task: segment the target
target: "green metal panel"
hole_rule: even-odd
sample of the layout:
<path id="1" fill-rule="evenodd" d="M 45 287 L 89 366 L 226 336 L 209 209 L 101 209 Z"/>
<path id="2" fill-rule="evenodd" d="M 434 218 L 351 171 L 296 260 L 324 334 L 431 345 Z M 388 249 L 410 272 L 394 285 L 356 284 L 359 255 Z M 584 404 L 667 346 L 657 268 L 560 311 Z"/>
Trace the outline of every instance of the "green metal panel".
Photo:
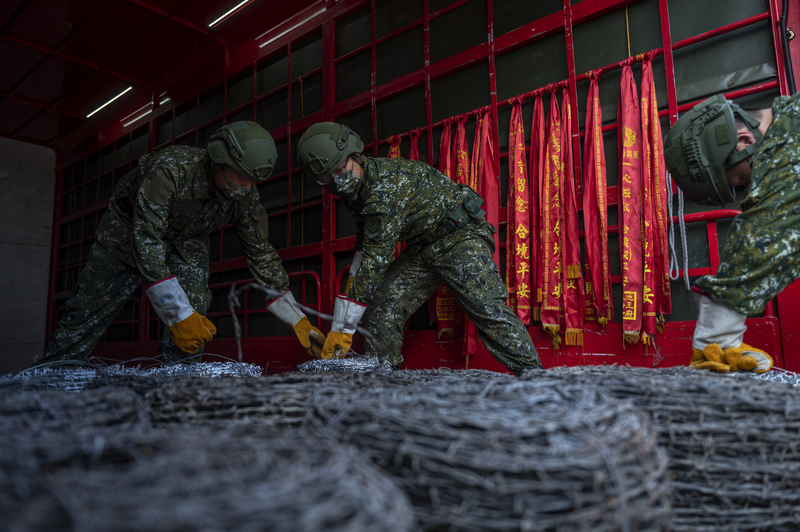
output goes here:
<path id="1" fill-rule="evenodd" d="M 339 57 L 368 44 L 371 42 L 372 30 L 370 4 L 354 12 L 335 22 L 335 56 Z"/>
<path id="2" fill-rule="evenodd" d="M 335 95 L 337 101 L 342 101 L 371 89 L 371 51 L 367 50 L 335 65 Z"/>
<path id="3" fill-rule="evenodd" d="M 392 135 L 406 132 L 426 125 L 426 116 L 425 93 L 423 86 L 382 101 L 378 102 L 376 111 L 377 119 L 377 131 L 378 139 L 385 139 Z M 370 138 L 366 132 L 356 131 L 365 138 Z"/>
<path id="4" fill-rule="evenodd" d="M 501 35 L 529 23 L 562 10 L 564 6 L 563 0 L 493 0 L 493 16 L 495 36 Z"/>
<path id="5" fill-rule="evenodd" d="M 486 0 L 471 0 L 471 1 L 431 20 L 429 25 L 430 51 L 430 62 L 435 62 L 484 42 L 488 41 L 487 26 L 487 9 Z"/>
<path id="6" fill-rule="evenodd" d="M 674 51 L 675 73 L 678 103 L 692 102 L 720 92 L 726 92 L 776 78 L 777 74 L 772 37 L 768 20 L 755 25 L 744 28 Z"/>
<path id="7" fill-rule="evenodd" d="M 422 0 L 375 0 L 375 7 L 376 29 L 376 38 L 379 39 L 395 31 L 421 19 L 423 16 L 423 7 Z"/>
<path id="8" fill-rule="evenodd" d="M 424 50 L 423 27 L 420 25 L 398 36 L 378 45 L 376 49 L 376 83 L 379 85 L 420 69 L 424 68 Z"/>
<path id="9" fill-rule="evenodd" d="M 445 77 L 431 82 L 431 96 L 432 118 L 433 122 L 437 122 L 448 117 L 464 113 L 490 104 L 489 75 L 489 67 L 488 62 L 483 62 Z"/>
<path id="10" fill-rule="evenodd" d="M 257 94 L 260 95 L 266 94 L 279 87 L 287 84 L 288 66 L 288 56 L 285 50 L 266 59 L 260 63 L 257 68 Z"/>
<path id="11" fill-rule="evenodd" d="M 562 32 L 519 48 L 496 57 L 497 90 L 498 100 L 506 99 L 564 79 L 568 78 L 566 43 L 565 36 Z"/>

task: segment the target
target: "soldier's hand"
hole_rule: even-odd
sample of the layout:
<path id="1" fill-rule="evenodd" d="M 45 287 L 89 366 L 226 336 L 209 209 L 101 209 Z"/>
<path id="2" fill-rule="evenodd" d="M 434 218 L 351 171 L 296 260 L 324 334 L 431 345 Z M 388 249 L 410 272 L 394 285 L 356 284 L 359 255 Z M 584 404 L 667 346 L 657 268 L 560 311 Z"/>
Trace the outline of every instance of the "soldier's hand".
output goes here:
<path id="1" fill-rule="evenodd" d="M 192 314 L 184 320 L 173 325 L 169 328 L 172 340 L 182 351 L 192 354 L 196 352 L 202 345 L 212 340 L 216 330 L 215 326 L 206 317 L 201 315 L 194 310 Z"/>
<path id="2" fill-rule="evenodd" d="M 731 370 L 730 366 L 725 362 L 723 352 L 718 344 L 712 343 L 705 347 L 702 351 L 698 349 L 693 349 L 693 355 L 690 367 L 694 369 L 701 369 L 708 370 L 720 373 L 726 373 Z"/>
<path id="3" fill-rule="evenodd" d="M 292 327 L 299 341 L 309 355 L 315 358 L 321 358 L 323 347 L 326 341 L 325 335 L 318 329 L 312 326 L 308 318 L 305 316 Z"/>
<path id="4" fill-rule="evenodd" d="M 334 331 L 330 331 L 321 352 L 321 358 L 326 359 L 342 356 L 348 353 L 352 344 L 353 339 L 353 335 L 348 333 Z"/>
<path id="5" fill-rule="evenodd" d="M 773 360 L 771 356 L 764 351 L 753 347 L 743 342 L 739 347 L 730 347 L 724 351 L 724 358 L 727 364 L 731 367 L 731 371 L 751 371 L 755 373 L 763 373 L 770 370 L 773 364 Z"/>

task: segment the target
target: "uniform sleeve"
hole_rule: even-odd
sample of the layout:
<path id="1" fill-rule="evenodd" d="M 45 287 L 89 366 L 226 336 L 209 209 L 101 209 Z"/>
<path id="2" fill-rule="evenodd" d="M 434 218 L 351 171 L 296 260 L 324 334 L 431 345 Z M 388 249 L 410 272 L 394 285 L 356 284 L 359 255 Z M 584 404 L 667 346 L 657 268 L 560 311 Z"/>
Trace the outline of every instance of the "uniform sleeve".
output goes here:
<path id="1" fill-rule="evenodd" d="M 255 279 L 261 284 L 267 287 L 273 287 L 277 290 L 284 291 L 289 289 L 289 281 L 288 276 L 282 265 L 278 254 L 268 240 L 268 218 L 263 207 L 256 202 L 255 206 L 235 221 L 235 227 L 239 236 L 249 268 Z"/>
<path id="2" fill-rule="evenodd" d="M 401 217 L 388 215 L 384 213 L 375 213 L 373 214 L 364 214 L 363 232 L 357 237 L 357 241 L 363 243 L 363 253 L 361 263 L 356 274 L 348 297 L 367 306 L 372 299 L 381 280 L 393 258 L 402 225 Z"/>
<path id="3" fill-rule="evenodd" d="M 180 173 L 165 165 L 157 165 L 150 168 L 136 193 L 136 197 L 133 215 L 133 254 L 136 265 L 145 286 L 160 281 L 172 275 L 165 262 L 165 246 L 162 239 L 167 229 L 168 224 L 167 220 L 171 201 L 175 198 L 177 188 L 181 178 Z"/>

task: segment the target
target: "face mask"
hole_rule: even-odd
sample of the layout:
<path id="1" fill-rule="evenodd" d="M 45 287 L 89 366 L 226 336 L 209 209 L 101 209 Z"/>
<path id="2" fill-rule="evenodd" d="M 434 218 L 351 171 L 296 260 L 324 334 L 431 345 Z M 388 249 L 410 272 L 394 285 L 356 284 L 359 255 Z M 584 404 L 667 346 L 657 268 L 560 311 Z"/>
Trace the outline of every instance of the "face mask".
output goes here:
<path id="1" fill-rule="evenodd" d="M 345 199 L 354 200 L 358 192 L 361 180 L 357 178 L 352 170 L 349 170 L 344 173 L 334 178 L 325 187 L 332 193 L 338 195 Z"/>
<path id="2" fill-rule="evenodd" d="M 238 201 L 246 197 L 250 193 L 251 189 L 229 182 L 224 177 L 226 185 L 223 187 L 218 184 L 217 179 L 213 179 L 213 181 L 217 198 L 221 201 Z"/>

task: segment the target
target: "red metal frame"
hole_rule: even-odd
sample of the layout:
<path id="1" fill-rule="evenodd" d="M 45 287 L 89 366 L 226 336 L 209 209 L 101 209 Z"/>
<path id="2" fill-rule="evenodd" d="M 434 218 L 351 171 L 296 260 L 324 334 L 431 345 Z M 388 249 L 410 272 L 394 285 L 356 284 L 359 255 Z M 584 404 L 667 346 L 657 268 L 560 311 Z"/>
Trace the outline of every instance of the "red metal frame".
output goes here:
<path id="1" fill-rule="evenodd" d="M 423 0 L 423 18 L 377 39 L 375 0 L 326 0 L 328 10 L 261 48 L 256 41 L 249 41 L 229 51 L 229 65 L 219 77 L 211 76 L 204 90 L 223 83 L 223 115 L 200 125 L 200 92 L 194 96 L 196 117 L 195 144 L 202 129 L 252 104 L 254 119 L 259 101 L 286 90 L 287 102 L 286 125 L 272 131 L 275 141 L 286 141 L 287 170 L 269 180 L 287 180 L 287 209 L 269 214 L 270 218 L 285 217 L 287 245 L 291 245 L 292 214 L 322 206 L 322 241 L 278 250 L 282 260 L 322 257 L 322 275 L 318 282 L 318 307 L 328 313 L 346 267 L 337 273 L 335 255 L 352 251 L 354 237 L 336 238 L 336 199 L 324 190 L 322 200 L 294 206 L 291 199 L 292 175 L 297 174 L 291 151 L 291 138 L 317 120 L 332 120 L 369 106 L 371 114 L 371 139 L 365 138 L 365 149 L 375 154 L 387 139 L 378 139 L 377 103 L 417 87 L 424 87 L 428 160 L 432 160 L 434 131 L 442 122 L 432 123 L 431 82 L 478 63 L 489 61 L 490 105 L 496 146 L 499 142 L 498 110 L 509 102 L 496 100 L 496 56 L 563 31 L 567 48 L 568 78 L 562 82 L 568 86 L 572 106 L 578 108 L 576 84 L 587 77 L 575 72 L 573 27 L 635 2 L 631 0 L 584 0 L 572 7 L 570 0 L 564 0 L 564 9 L 499 36 L 493 33 L 493 0 L 487 0 L 487 41 L 431 64 L 430 60 L 429 21 L 466 4 L 470 0 L 460 0 L 432 14 L 427 0 Z M 605 363 L 609 362 L 651 365 L 654 357 L 641 346 L 623 347 L 619 325 L 610 325 L 603 332 L 588 325 L 585 346 L 554 351 L 547 336 L 534 327 L 529 328 L 545 365 Z M 795 353 L 800 340 L 794 340 L 789 332 L 799 324 L 800 285 L 793 285 L 776 299 L 779 322 L 771 304 L 762 318 L 749 321 L 748 341 L 774 352 L 777 364 L 800 370 L 800 356 L 783 360 L 783 353 Z M 292 122 L 292 85 L 297 82 L 291 75 L 292 44 L 320 30 L 322 34 L 323 59 L 321 68 L 302 75 L 323 73 L 323 110 Z M 769 0 L 769 11 L 678 42 L 672 42 L 667 0 L 658 0 L 663 46 L 655 51 L 664 54 L 668 100 L 668 108 L 660 113 L 674 123 L 679 113 L 694 104 L 677 104 L 673 51 L 768 19 L 773 23 L 773 40 L 778 37 L 775 25 L 779 12 L 778 0 Z M 404 345 L 407 367 L 465 366 L 504 370 L 482 348 L 472 360 L 463 360 L 458 342 L 437 340 L 435 331 L 410 331 Z M 376 46 L 421 24 L 423 28 L 424 68 L 383 84 L 376 85 Z M 366 50 L 371 53 L 371 89 L 342 101 L 335 101 L 335 65 Z M 336 21 L 369 4 L 372 33 L 369 44 L 337 57 L 335 47 Z M 670 322 L 659 347 L 666 364 L 685 364 L 694 322 Z M 289 370 L 306 357 L 290 336 L 286 340 L 247 338 L 242 343 L 249 351 L 279 344 L 291 354 L 277 361 L 272 354 L 257 355 L 250 360 L 270 364 L 269 371 Z M 283 51 L 287 54 L 287 83 L 259 97 L 257 83 L 259 62 Z M 686 216 L 686 222 L 705 221 L 710 245 L 710 268 L 691 268 L 690 275 L 712 274 L 720 263 L 716 240 L 716 219 L 733 217 L 737 211 L 715 211 Z M 227 109 L 228 79 L 251 67 L 253 76 L 253 100 L 232 110 Z M 149 306 L 147 302 L 139 307 L 139 336 L 135 346 L 124 347 L 123 353 L 151 354 L 157 342 L 146 341 L 149 327 Z M 175 112 L 185 101 L 161 108 L 149 117 L 150 149 L 155 148 L 157 121 L 172 113 L 173 138 L 161 145 L 175 143 Z M 782 68 L 777 80 L 731 92 L 729 98 L 779 88 L 783 94 L 787 89 Z M 106 207 L 107 201 L 62 217 L 60 195 L 56 201 L 57 227 L 64 227 L 71 221 Z M 573 120 L 576 187 L 581 191 L 580 119 L 575 111 Z M 229 357 L 236 352 L 235 341 L 219 338 L 208 349 Z M 213 262 L 212 271 L 223 271 L 247 267 L 244 258 Z M 119 343 L 97 346 L 100 354 L 111 348 L 119 352 Z M 56 286 L 58 256 L 51 267 L 51 282 Z M 616 204 L 616 187 L 609 187 L 609 204 Z M 112 140 L 131 133 L 130 127 L 113 134 Z M 619 62 L 599 69 L 604 73 L 619 68 Z M 780 46 L 776 42 L 775 53 L 779 66 L 782 59 Z M 60 165 L 59 183 L 63 183 L 63 169 L 74 161 Z M 48 334 L 52 333 L 54 312 L 51 308 Z M 53 300 L 66 297 L 69 293 L 53 294 Z M 499 218 L 504 224 L 505 208 L 500 208 Z M 497 157 L 497 171 L 506 153 Z M 292 26 L 290 20 L 273 31 Z M 520 96 L 531 96 L 540 87 Z M 139 0 L 129 0 L 139 5 L 147 5 Z M 54 235 L 54 251 L 59 249 Z M 617 227 L 609 227 L 610 235 Z"/>

